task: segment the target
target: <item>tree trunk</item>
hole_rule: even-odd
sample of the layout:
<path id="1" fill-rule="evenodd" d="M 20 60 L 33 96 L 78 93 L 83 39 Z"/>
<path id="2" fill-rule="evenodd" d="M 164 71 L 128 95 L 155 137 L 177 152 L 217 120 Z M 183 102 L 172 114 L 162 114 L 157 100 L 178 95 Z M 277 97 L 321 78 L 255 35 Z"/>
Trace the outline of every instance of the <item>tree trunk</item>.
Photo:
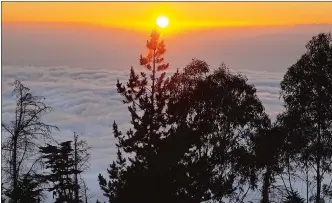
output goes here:
<path id="1" fill-rule="evenodd" d="M 306 197 L 307 203 L 309 203 L 309 179 L 308 170 L 308 166 L 306 162 L 306 185 L 307 183 L 306 188 Z"/>
<path id="2" fill-rule="evenodd" d="M 316 191 L 316 203 L 321 203 L 321 176 L 320 172 L 321 166 L 320 167 L 321 158 L 319 152 L 320 151 L 318 148 L 317 152 L 316 159 L 317 170 L 316 171 L 316 180 L 317 184 Z M 320 134 L 319 132 L 318 143 L 320 145 Z M 319 149 L 320 146 L 318 146 Z"/>
<path id="3" fill-rule="evenodd" d="M 320 172 L 321 166 L 321 145 L 321 111 L 321 91 L 322 87 L 320 86 L 319 92 L 318 105 L 318 135 L 317 139 L 316 162 L 317 169 L 316 172 L 316 180 L 317 184 L 316 191 L 316 203 L 321 203 L 321 176 Z"/>
<path id="4" fill-rule="evenodd" d="M 320 203 L 321 201 L 320 195 L 321 193 L 321 182 L 320 167 L 320 159 L 321 158 L 317 157 L 317 174 L 316 178 L 317 184 L 317 189 L 316 187 L 317 191 L 316 198 L 316 203 Z"/>
<path id="5" fill-rule="evenodd" d="M 88 203 L 88 198 L 87 191 L 87 187 L 85 183 L 85 181 L 83 181 L 84 187 L 84 193 L 85 199 L 85 203 Z"/>
<path id="6" fill-rule="evenodd" d="M 19 110 L 17 111 L 16 112 L 16 122 L 13 139 L 13 149 L 12 164 L 13 184 L 13 188 L 12 199 L 13 203 L 17 203 L 18 201 L 18 190 L 17 192 L 18 186 L 18 177 L 17 158 L 17 154 L 18 148 L 17 150 L 19 131 L 20 133 L 22 119 L 23 109 L 23 93 L 22 86 L 20 86 L 20 99 Z M 17 114 L 18 115 L 20 116 L 17 117 Z"/>
<path id="7" fill-rule="evenodd" d="M 12 161 L 12 165 L 13 183 L 13 188 L 12 199 L 13 203 L 17 203 L 18 201 L 17 186 L 18 182 L 17 162 L 17 136 L 15 132 L 13 139 L 13 150 Z"/>
<path id="8" fill-rule="evenodd" d="M 74 134 L 74 168 L 75 166 L 74 181 L 75 186 L 74 188 L 75 202 L 78 203 L 79 203 L 79 193 L 78 176 L 78 172 L 77 174 L 78 168 L 78 162 L 77 158 L 78 160 L 77 153 L 77 136 L 78 135 Z"/>
<path id="9" fill-rule="evenodd" d="M 262 193 L 262 198 L 261 203 L 269 203 L 269 190 L 271 182 L 270 183 L 271 175 L 271 171 L 269 165 L 268 167 L 267 165 L 266 170 L 264 174 L 263 182 Z"/>

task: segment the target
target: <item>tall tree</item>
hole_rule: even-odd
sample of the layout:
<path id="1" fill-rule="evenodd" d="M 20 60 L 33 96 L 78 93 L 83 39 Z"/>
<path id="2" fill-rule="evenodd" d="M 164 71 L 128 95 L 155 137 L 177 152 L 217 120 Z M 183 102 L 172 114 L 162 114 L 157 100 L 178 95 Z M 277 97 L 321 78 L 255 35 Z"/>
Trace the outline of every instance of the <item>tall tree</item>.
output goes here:
<path id="1" fill-rule="evenodd" d="M 156 75 L 152 72 L 151 76 L 152 86 L 148 85 L 149 81 L 145 73 L 141 73 L 142 80 L 131 68 L 130 78 L 126 87 L 118 83 L 118 91 L 125 96 L 124 103 L 130 103 L 129 110 L 132 117 L 132 123 L 135 130 L 130 129 L 126 134 L 122 134 L 114 122 L 113 126 L 114 134 L 118 141 L 117 145 L 118 149 L 117 158 L 108 169 L 109 181 L 99 174 L 99 183 L 106 197 L 112 202 L 190 202 L 195 203 L 213 200 L 222 200 L 233 197 L 236 190 L 242 190 L 241 183 L 248 182 L 255 179 L 255 173 L 251 165 L 252 159 L 250 141 L 258 129 L 269 125 L 269 120 L 264 112 L 264 108 L 255 94 L 256 90 L 253 86 L 246 84 L 246 80 L 243 76 L 231 74 L 224 65 L 211 73 L 206 62 L 195 60 L 186 67 L 183 73 L 178 72 L 170 79 L 165 79 L 165 73 L 161 74 L 159 78 L 152 80 Z M 153 61 L 160 61 L 152 59 L 154 54 L 164 52 L 153 51 L 153 47 L 157 47 L 157 37 L 152 35 L 147 47 L 151 50 L 146 60 L 141 56 L 141 64 L 146 66 L 148 70 L 154 70 Z M 129 161 L 123 156 L 123 152 L 127 153 Z M 167 65 L 158 65 L 163 69 L 169 65 Z M 152 66 L 145 62 L 152 61 Z"/>
<path id="2" fill-rule="evenodd" d="M 134 129 L 129 129 L 125 135 L 120 132 L 115 122 L 113 126 L 114 134 L 118 140 L 117 147 L 119 148 L 118 155 L 118 160 L 111 165 L 109 171 L 111 180 L 107 186 L 105 178 L 99 175 L 99 179 L 102 190 L 106 193 L 111 202 L 121 199 L 128 202 L 133 197 L 126 194 L 121 195 L 119 191 L 121 187 L 134 188 L 138 191 L 140 188 L 133 185 L 136 181 L 130 181 L 139 178 L 133 174 L 138 173 L 145 178 L 144 182 L 150 183 L 150 187 L 144 190 L 153 190 L 151 197 L 159 190 L 157 185 L 151 186 L 153 181 L 155 181 L 157 172 L 155 163 L 159 144 L 165 135 L 163 131 L 165 127 L 165 104 L 166 100 L 165 85 L 165 77 L 166 73 L 162 71 L 167 69 L 169 64 L 164 62 L 163 56 L 166 51 L 164 43 L 160 38 L 160 33 L 154 30 L 151 34 L 150 39 L 147 43 L 148 54 L 146 57 L 140 56 L 140 65 L 145 67 L 150 74 L 148 79 L 146 72 L 142 72 L 138 75 L 131 67 L 129 81 L 125 86 L 118 81 L 117 86 L 118 92 L 125 97 L 123 103 L 130 104 L 128 108 L 131 115 L 131 123 Z M 126 161 L 122 155 L 122 151 L 135 158 L 129 158 L 130 166 L 126 166 Z M 148 198 L 147 193 L 134 197 L 139 201 L 150 201 L 148 200 L 139 198 Z M 126 176 L 135 176 L 134 178 L 125 181 L 121 179 L 125 170 Z M 134 194 L 140 194 L 137 192 Z"/>
<path id="3" fill-rule="evenodd" d="M 34 173 L 40 161 L 38 154 L 36 152 L 42 141 L 48 140 L 52 140 L 51 133 L 53 129 L 58 129 L 57 127 L 43 123 L 42 118 L 43 114 L 51 111 L 51 107 L 46 105 L 43 101 L 45 99 L 42 97 L 32 95 L 29 88 L 25 87 L 20 81 L 15 81 L 15 87 L 13 93 L 16 97 L 16 106 L 14 116 L 14 120 L 7 123 L 2 123 L 2 128 L 6 133 L 3 138 L 2 147 L 2 155 L 3 159 L 2 166 L 2 171 L 7 177 L 8 183 L 10 187 L 8 193 L 11 197 L 11 201 L 14 203 L 18 203 L 20 201 L 19 186 L 19 182 L 21 182 L 26 178 L 26 176 Z"/>
<path id="4" fill-rule="evenodd" d="M 322 183 L 325 176 L 331 172 L 332 154 L 332 137 L 331 133 L 332 125 L 332 49 L 332 42 L 331 33 L 322 33 L 313 37 L 306 46 L 307 50 L 296 63 L 289 68 L 281 83 L 281 94 L 284 100 L 284 106 L 286 110 L 278 119 L 287 130 L 288 139 L 296 151 L 297 155 L 294 160 L 304 167 L 306 163 L 315 174 L 315 179 L 316 191 L 314 195 L 316 203 L 320 203 L 323 201 L 322 194 Z M 325 186 L 324 187 L 327 191 L 330 189 Z"/>
<path id="5" fill-rule="evenodd" d="M 248 189 L 242 192 L 246 183 L 250 183 L 255 188 L 256 178 L 253 151 L 253 138 L 257 136 L 257 131 L 269 127 L 270 122 L 261 103 L 257 97 L 255 88 L 245 82 L 248 80 L 240 74 L 232 74 L 224 64 L 215 70 L 210 72 L 208 65 L 204 61 L 194 60 L 184 70 L 184 72 L 174 76 L 170 83 L 173 87 L 174 92 L 177 92 L 171 100 L 169 110 L 179 130 L 186 129 L 188 135 L 182 142 L 191 143 L 190 150 L 185 153 L 187 166 L 185 171 L 189 176 L 194 185 L 184 186 L 195 202 L 202 202 L 211 200 L 222 201 L 233 199 L 233 201 L 239 202 L 243 201 Z M 240 196 L 238 192 L 242 193 Z"/>

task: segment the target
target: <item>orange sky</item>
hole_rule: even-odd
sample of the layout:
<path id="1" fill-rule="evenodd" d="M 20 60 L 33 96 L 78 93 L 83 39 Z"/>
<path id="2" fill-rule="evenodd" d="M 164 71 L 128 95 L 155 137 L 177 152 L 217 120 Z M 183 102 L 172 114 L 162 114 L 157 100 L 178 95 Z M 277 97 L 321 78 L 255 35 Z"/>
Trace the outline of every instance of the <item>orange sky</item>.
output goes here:
<path id="1" fill-rule="evenodd" d="M 332 2 L 2 2 L 2 18 L 3 22 L 34 22 L 38 21 L 47 22 L 68 22 L 89 23 L 133 29 L 151 29 L 155 24 L 155 20 L 158 15 L 166 15 L 170 20 L 170 24 L 167 29 L 171 30 L 208 27 L 233 26 L 272 25 L 311 24 L 316 23 L 332 23 Z"/>

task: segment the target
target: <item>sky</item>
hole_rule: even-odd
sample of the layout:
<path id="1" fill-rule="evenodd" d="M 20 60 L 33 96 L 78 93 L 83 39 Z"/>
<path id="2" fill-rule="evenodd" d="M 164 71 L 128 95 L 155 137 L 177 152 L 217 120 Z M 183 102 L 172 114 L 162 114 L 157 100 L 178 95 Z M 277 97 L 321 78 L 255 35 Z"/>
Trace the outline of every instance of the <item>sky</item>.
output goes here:
<path id="1" fill-rule="evenodd" d="M 138 64 L 140 54 L 146 54 L 145 45 L 157 16 L 164 15 L 170 19 L 170 25 L 162 31 L 162 37 L 165 41 L 167 51 L 164 59 L 170 63 L 169 75 L 173 73 L 177 68 L 181 69 L 194 58 L 204 60 L 213 68 L 224 62 L 232 71 L 239 72 L 248 77 L 248 83 L 255 85 L 258 96 L 272 119 L 283 110 L 282 102 L 279 98 L 279 84 L 288 67 L 295 63 L 306 50 L 305 45 L 311 38 L 319 33 L 332 31 L 332 2 L 321 3 L 303 2 L 299 3 L 281 2 L 260 3 L 220 2 L 216 3 L 190 2 L 173 3 L 131 2 L 122 3 L 61 2 L 2 2 L 2 123 L 11 120 L 15 106 L 12 95 L 13 83 L 18 78 L 36 95 L 46 97 L 46 103 L 54 108 L 53 112 L 44 116 L 45 121 L 60 128 L 60 132 L 53 132 L 57 140 L 71 139 L 74 131 L 78 133 L 91 145 L 91 168 L 85 175 L 93 200 L 105 200 L 97 183 L 97 177 L 99 173 L 105 174 L 108 166 L 114 159 L 115 151 L 111 125 L 115 119 L 123 133 L 130 127 L 127 107 L 123 105 L 121 96 L 117 94 L 115 84 L 117 79 L 125 82 L 128 78 L 128 70 L 132 66 L 139 71 L 143 70 Z"/>
<path id="2" fill-rule="evenodd" d="M 174 32 L 185 29 L 197 29 L 209 27 L 231 26 L 278 25 L 310 24 L 319 23 L 332 23 L 331 13 L 332 7 L 332 2 L 304 2 L 300 3 L 296 2 L 4 2 L 2 5 L 3 12 L 2 14 L 3 22 L 64 22 L 87 23 L 128 29 L 149 30 L 154 26 L 156 17 L 160 15 L 166 15 L 170 20 L 170 25 L 168 29 Z"/>

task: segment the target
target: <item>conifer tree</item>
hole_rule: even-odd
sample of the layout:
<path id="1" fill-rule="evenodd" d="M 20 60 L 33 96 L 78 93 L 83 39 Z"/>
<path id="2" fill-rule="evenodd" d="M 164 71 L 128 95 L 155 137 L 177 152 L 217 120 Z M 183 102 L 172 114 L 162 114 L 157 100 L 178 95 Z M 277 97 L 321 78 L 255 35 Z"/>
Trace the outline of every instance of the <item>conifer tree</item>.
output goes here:
<path id="1" fill-rule="evenodd" d="M 52 187 L 48 189 L 53 193 L 53 197 L 56 196 L 55 203 L 74 203 L 74 192 L 75 184 L 72 176 L 76 173 L 74 167 L 73 150 L 71 144 L 72 141 L 67 141 L 59 144 L 59 146 L 55 146 L 48 144 L 47 146 L 39 148 L 44 155 L 43 159 L 44 157 L 46 164 L 46 169 L 50 169 L 51 173 L 44 175 L 44 179 L 52 183 Z"/>
<path id="2" fill-rule="evenodd" d="M 128 202 L 133 201 L 135 195 L 136 201 L 141 201 L 150 202 L 149 198 L 152 199 L 154 195 L 158 196 L 157 191 L 161 192 L 161 185 L 154 183 L 161 175 L 158 170 L 157 160 L 160 144 L 166 135 L 164 130 L 166 126 L 166 121 L 165 108 L 167 96 L 167 92 L 166 85 L 169 79 L 165 79 L 166 73 L 164 72 L 170 65 L 164 62 L 163 56 L 166 51 L 164 43 L 160 38 L 160 34 L 155 30 L 151 32 L 150 38 L 147 42 L 146 46 L 148 50 L 147 56 L 140 56 L 140 65 L 146 67 L 146 72 L 136 73 L 133 67 L 131 68 L 129 81 L 124 85 L 118 81 L 117 85 L 117 89 L 120 94 L 124 96 L 123 102 L 130 105 L 128 108 L 131 115 L 131 123 L 134 129 L 130 129 L 124 134 L 119 130 L 116 123 L 113 124 L 114 135 L 118 140 L 117 147 L 119 148 L 117 161 L 112 163 L 109 170 L 110 180 L 108 184 L 103 176 L 99 175 L 100 186 L 111 202 Z M 128 153 L 130 165 L 126 165 L 126 160 L 121 153 Z M 140 192 L 141 186 L 135 184 L 146 182 L 144 191 Z M 133 196 L 129 196 L 125 194 L 132 192 Z"/>

